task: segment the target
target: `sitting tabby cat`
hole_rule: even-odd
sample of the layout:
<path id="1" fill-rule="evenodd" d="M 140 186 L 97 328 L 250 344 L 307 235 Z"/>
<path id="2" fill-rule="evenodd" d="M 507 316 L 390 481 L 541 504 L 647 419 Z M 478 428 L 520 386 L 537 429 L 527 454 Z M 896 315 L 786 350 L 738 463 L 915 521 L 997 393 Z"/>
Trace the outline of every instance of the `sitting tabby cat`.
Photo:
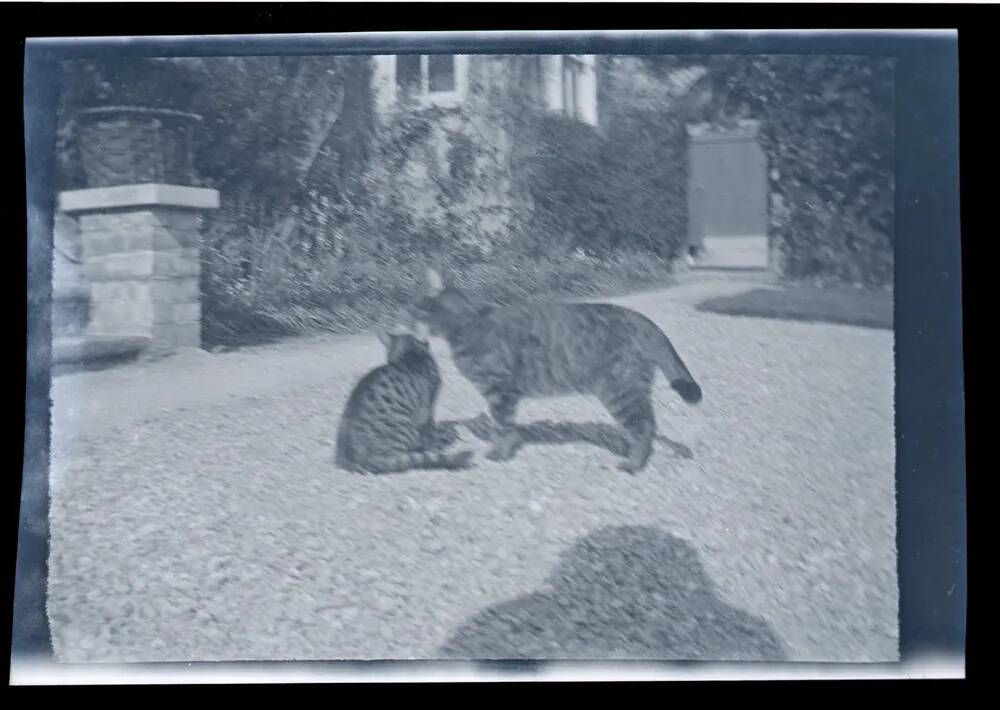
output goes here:
<path id="1" fill-rule="evenodd" d="M 449 454 L 432 450 L 437 432 L 433 416 L 441 382 L 438 368 L 425 339 L 411 334 L 380 334 L 380 339 L 387 348 L 387 363 L 369 372 L 357 384 L 349 398 L 342 417 L 338 434 L 336 464 L 349 471 L 377 473 L 398 472 L 416 468 L 432 468 L 455 469 L 465 467 L 473 455 L 471 451 Z"/>
<path id="2" fill-rule="evenodd" d="M 498 307 L 473 303 L 452 285 L 446 285 L 439 272 L 428 270 L 425 296 L 410 309 L 414 318 L 448 341 L 457 367 L 486 397 L 496 428 L 489 460 L 511 459 L 520 442 L 513 420 L 518 401 L 525 397 L 542 397 L 577 393 L 595 395 L 629 435 L 629 455 L 618 467 L 631 473 L 642 469 L 648 461 L 656 428 L 651 392 L 656 368 L 662 370 L 674 390 L 688 403 L 699 403 L 703 393 L 666 336 L 649 318 L 617 305 L 553 303 Z"/>

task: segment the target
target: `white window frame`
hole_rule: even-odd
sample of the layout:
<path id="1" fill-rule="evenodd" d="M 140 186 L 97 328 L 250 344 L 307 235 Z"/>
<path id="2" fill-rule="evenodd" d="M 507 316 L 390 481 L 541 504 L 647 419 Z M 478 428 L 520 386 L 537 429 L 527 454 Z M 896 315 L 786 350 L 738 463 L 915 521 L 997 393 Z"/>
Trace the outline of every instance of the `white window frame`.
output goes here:
<path id="1" fill-rule="evenodd" d="M 562 96 L 563 100 L 562 111 L 567 117 L 582 120 L 583 112 L 581 90 L 586 67 L 580 59 L 573 55 L 566 55 L 562 57 L 561 71 Z"/>
<path id="2" fill-rule="evenodd" d="M 468 89 L 468 79 L 469 59 L 468 55 L 445 55 L 452 57 L 454 72 L 454 88 L 446 91 L 430 91 L 430 55 L 420 55 L 420 89 L 417 98 L 418 104 L 422 106 L 431 106 L 454 107 L 462 104 L 466 97 Z M 388 103 L 396 103 L 398 96 L 398 86 L 396 82 L 397 55 L 391 55 L 391 62 L 387 62 L 385 68 L 386 72 L 384 90 L 387 94 L 386 98 Z"/>
<path id="3" fill-rule="evenodd" d="M 544 89 L 547 108 L 571 118 L 594 126 L 598 125 L 596 78 L 596 55 L 555 55 L 544 58 L 548 61 L 543 61 Z M 566 83 L 567 74 L 571 75 L 573 80 L 572 87 Z M 567 72 L 570 61 L 575 69 Z"/>

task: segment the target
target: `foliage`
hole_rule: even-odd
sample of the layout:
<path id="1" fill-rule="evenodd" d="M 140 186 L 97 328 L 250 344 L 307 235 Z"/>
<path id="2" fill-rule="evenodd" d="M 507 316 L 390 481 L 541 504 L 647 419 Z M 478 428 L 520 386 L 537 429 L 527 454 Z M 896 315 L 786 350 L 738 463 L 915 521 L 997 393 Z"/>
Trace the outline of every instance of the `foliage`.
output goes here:
<path id="1" fill-rule="evenodd" d="M 104 105 L 124 105 L 186 110 L 191 110 L 189 97 L 197 85 L 198 80 L 190 65 L 158 59 L 125 57 L 120 55 L 82 60 L 72 60 L 61 63 L 60 70 L 61 97 L 58 111 L 57 138 L 57 154 L 59 162 L 57 185 L 60 190 L 85 187 L 85 180 L 76 143 L 75 115 L 78 110 Z"/>
<path id="2" fill-rule="evenodd" d="M 67 65 L 62 107 L 65 184 L 81 186 L 74 168 L 72 113 L 85 105 L 129 103 L 191 110 L 204 117 L 195 148 L 197 169 L 203 184 L 221 190 L 222 207 L 203 218 L 203 310 L 206 342 L 231 342 L 256 335 L 316 328 L 354 330 L 390 320 L 418 286 L 417 279 L 426 260 L 454 267 L 474 294 L 500 302 L 546 294 L 583 295 L 665 280 L 683 225 L 683 175 L 672 175 L 666 167 L 680 164 L 679 145 L 662 138 L 681 124 L 667 125 L 662 114 L 625 111 L 606 133 L 526 107 L 512 80 L 502 80 L 509 67 L 496 65 L 490 80 L 473 82 L 466 103 L 446 108 L 402 102 L 394 114 L 375 121 L 368 57 L 222 57 L 175 60 L 89 61 Z"/>
<path id="3" fill-rule="evenodd" d="M 343 226 L 367 208 L 362 176 L 370 147 L 370 103 L 367 59 L 351 57 L 254 57 L 205 60 L 202 87 L 191 102 L 205 116 L 205 130 L 197 148 L 200 171 L 206 183 L 221 190 L 222 209 L 206 217 L 204 232 L 206 311 L 228 302 L 255 313 L 262 302 L 290 289 L 292 283 L 310 283 L 319 275 L 313 265 L 328 255 L 342 255 L 347 249 L 342 233 Z"/>
<path id="4" fill-rule="evenodd" d="M 527 233 L 539 237 L 530 246 L 532 254 L 545 255 L 555 246 L 567 250 L 580 249 L 589 255 L 606 258 L 625 249 L 648 252 L 667 259 L 675 257 L 686 236 L 686 162 L 683 150 L 683 126 L 667 114 L 651 111 L 636 111 L 600 132 L 585 124 L 558 116 L 541 116 L 537 123 L 537 154 L 529 158 L 522 172 L 533 203 Z"/>
<path id="5" fill-rule="evenodd" d="M 206 341 L 213 343 L 245 343 L 252 337 L 319 330 L 348 333 L 390 326 L 403 306 L 411 301 L 422 287 L 424 259 L 398 258 L 394 256 L 355 255 L 349 260 L 326 258 L 318 262 L 308 276 L 298 281 L 286 280 L 283 288 L 268 292 L 267 297 L 258 301 L 253 309 L 213 309 L 211 319 L 206 321 Z M 559 257 L 531 258 L 509 247 L 494 251 L 491 258 L 466 261 L 444 260 L 444 265 L 454 268 L 456 281 L 471 297 L 498 304 L 553 298 L 589 297 L 627 293 L 638 288 L 661 286 L 671 280 L 670 262 L 642 252 L 626 251 L 607 259 L 596 259 L 579 252 Z"/>

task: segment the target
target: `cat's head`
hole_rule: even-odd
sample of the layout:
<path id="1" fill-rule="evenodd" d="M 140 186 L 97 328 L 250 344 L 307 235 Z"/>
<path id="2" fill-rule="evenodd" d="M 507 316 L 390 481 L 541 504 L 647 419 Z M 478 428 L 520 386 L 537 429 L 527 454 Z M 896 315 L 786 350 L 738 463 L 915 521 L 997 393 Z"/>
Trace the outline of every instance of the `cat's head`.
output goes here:
<path id="1" fill-rule="evenodd" d="M 390 330 L 379 332 L 378 337 L 386 349 L 388 363 L 396 362 L 408 353 L 415 352 L 430 354 L 429 335 L 427 327 L 419 323 L 414 323 L 406 313 L 401 313 L 395 324 Z"/>
<path id="2" fill-rule="evenodd" d="M 429 268 L 426 273 L 422 293 L 410 307 L 409 312 L 414 320 L 427 326 L 432 335 L 445 336 L 460 324 L 477 313 L 475 306 L 466 296 L 437 270 Z"/>
<path id="3" fill-rule="evenodd" d="M 379 339 L 386 348 L 387 356 L 387 362 L 393 363 L 398 361 L 408 354 L 415 352 L 429 354 L 430 350 L 428 342 L 411 333 L 395 332 L 379 332 Z"/>

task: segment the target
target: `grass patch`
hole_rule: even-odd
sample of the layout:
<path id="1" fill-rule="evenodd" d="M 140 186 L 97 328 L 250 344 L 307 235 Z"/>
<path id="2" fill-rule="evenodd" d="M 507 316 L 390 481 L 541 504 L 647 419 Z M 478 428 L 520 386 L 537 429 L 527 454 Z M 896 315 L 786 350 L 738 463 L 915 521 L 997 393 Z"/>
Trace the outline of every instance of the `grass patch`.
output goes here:
<path id="1" fill-rule="evenodd" d="M 821 288 L 805 286 L 792 286 L 781 290 L 769 289 L 756 289 L 736 295 L 712 298 L 702 302 L 696 308 L 700 311 L 726 315 L 743 316 L 821 323 L 831 323 L 889 330 L 893 329 L 893 296 L 890 290 L 843 287 Z"/>

